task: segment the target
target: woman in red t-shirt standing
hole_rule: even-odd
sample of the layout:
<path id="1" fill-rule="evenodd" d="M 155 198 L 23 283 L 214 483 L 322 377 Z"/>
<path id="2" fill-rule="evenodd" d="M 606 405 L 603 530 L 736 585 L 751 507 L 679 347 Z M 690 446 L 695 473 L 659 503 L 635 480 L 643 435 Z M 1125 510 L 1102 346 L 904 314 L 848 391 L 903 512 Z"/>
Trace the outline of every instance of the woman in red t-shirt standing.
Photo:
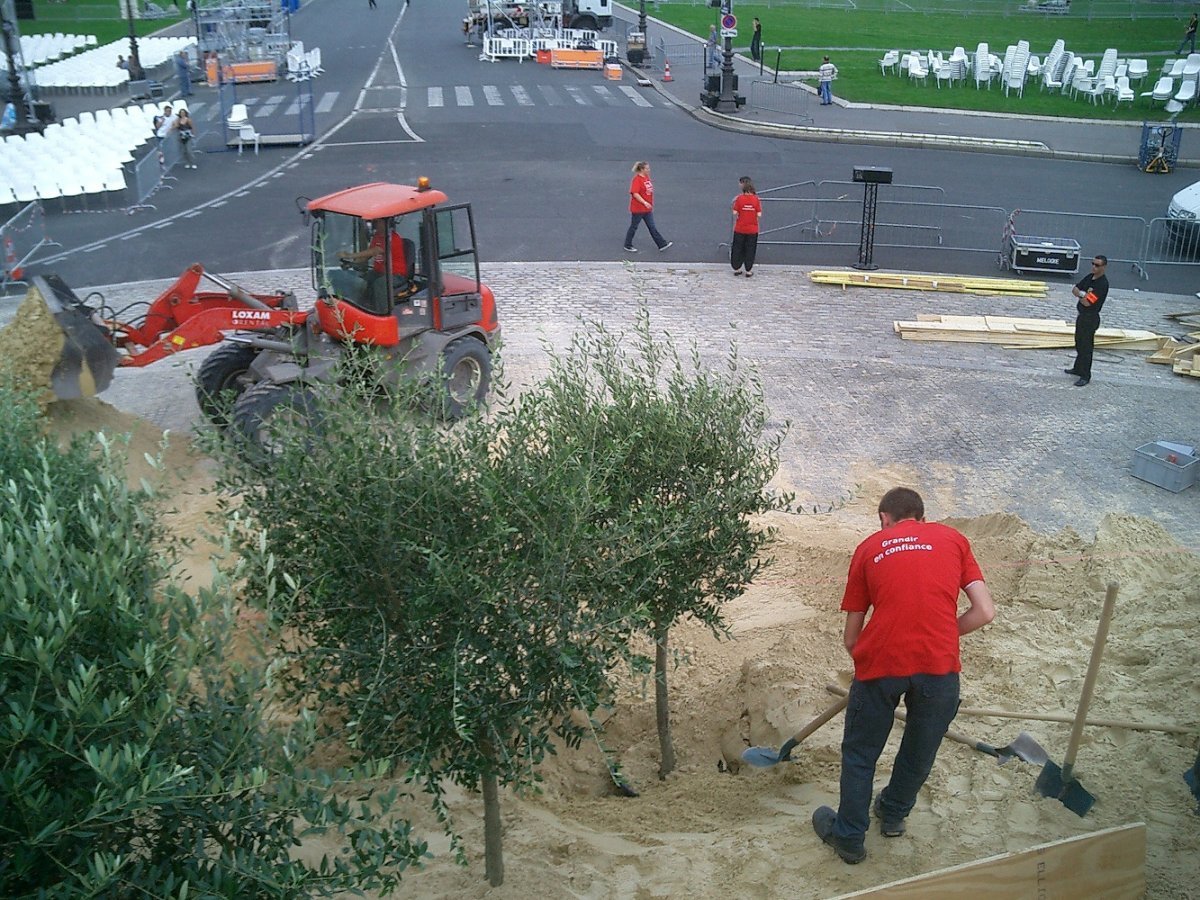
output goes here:
<path id="1" fill-rule="evenodd" d="M 648 162 L 640 161 L 633 165 L 633 177 L 629 188 L 631 221 L 625 237 L 623 248 L 626 252 L 638 252 L 632 244 L 639 223 L 645 222 L 652 238 L 660 251 L 665 251 L 674 243 L 667 240 L 658 232 L 653 219 L 654 190 L 650 175 L 650 166 Z"/>
<path id="2" fill-rule="evenodd" d="M 732 211 L 734 218 L 733 237 L 731 245 L 730 262 L 735 276 L 744 275 L 751 278 L 756 255 L 759 230 L 759 223 L 762 213 L 761 202 L 756 193 L 752 180 L 746 176 L 739 178 L 742 193 L 735 198 L 732 205 Z"/>

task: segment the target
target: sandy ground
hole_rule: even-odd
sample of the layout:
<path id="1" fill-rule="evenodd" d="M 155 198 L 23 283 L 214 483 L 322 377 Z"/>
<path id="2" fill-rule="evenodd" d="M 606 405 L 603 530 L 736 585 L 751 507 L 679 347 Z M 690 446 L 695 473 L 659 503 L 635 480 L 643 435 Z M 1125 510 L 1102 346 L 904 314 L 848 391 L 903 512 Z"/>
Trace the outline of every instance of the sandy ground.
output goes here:
<path id="1" fill-rule="evenodd" d="M 1018 761 L 1001 767 L 987 755 L 947 741 L 909 821 L 908 836 L 891 841 L 870 833 L 866 862 L 848 867 L 814 837 L 808 820 L 815 806 L 836 802 L 841 718 L 837 717 L 798 748 L 792 762 L 764 770 L 737 766 L 746 744 L 776 746 L 834 701 L 824 685 L 849 676 L 838 605 L 850 552 L 873 527 L 877 496 L 912 473 L 863 465 L 850 474 L 862 489 L 847 505 L 827 515 L 777 515 L 776 563 L 753 589 L 726 610 L 734 636 L 724 642 L 687 623 L 673 630 L 673 645 L 688 658 L 671 680 L 676 772 L 660 781 L 652 693 L 647 684 L 629 684 L 602 732 L 638 798 L 616 796 L 595 743 L 548 760 L 541 793 L 503 797 L 506 881 L 494 890 L 483 881 L 481 801 L 473 795 L 451 794 L 455 825 L 465 837 L 469 867 L 454 865 L 432 816 L 417 802 L 410 814 L 437 854 L 424 871 L 409 873 L 397 896 L 527 898 L 821 898 L 1125 823 L 1146 823 L 1148 897 L 1200 898 L 1200 819 L 1181 775 L 1193 763 L 1200 720 L 1200 655 L 1194 619 L 1200 592 L 1200 559 L 1152 521 L 1124 515 L 1107 516 L 1092 539 L 1069 530 L 1041 535 L 1008 513 L 956 520 L 944 505 L 936 513 L 969 536 L 998 603 L 994 624 L 964 640 L 963 706 L 1074 713 L 1108 580 L 1120 581 L 1120 594 L 1090 716 L 1189 726 L 1190 736 L 1089 726 L 1076 762 L 1077 776 L 1098 801 L 1085 819 L 1033 791 L 1038 768 Z M 154 474 L 142 457 L 156 451 L 163 435 L 153 427 L 95 399 L 50 405 L 52 424 L 61 433 L 100 429 L 131 433 L 131 472 L 138 478 Z M 167 453 L 163 485 L 174 492 L 172 527 L 193 538 L 205 527 L 211 468 L 176 435 Z M 1001 746 L 1026 729 L 1061 763 L 1068 743 L 1069 725 L 960 717 L 955 726 L 976 739 Z M 209 548 L 199 541 L 183 562 L 194 582 L 207 578 Z M 876 781 L 883 784 L 901 732 L 896 726 Z M 316 856 L 327 846 L 316 842 L 303 851 Z"/>

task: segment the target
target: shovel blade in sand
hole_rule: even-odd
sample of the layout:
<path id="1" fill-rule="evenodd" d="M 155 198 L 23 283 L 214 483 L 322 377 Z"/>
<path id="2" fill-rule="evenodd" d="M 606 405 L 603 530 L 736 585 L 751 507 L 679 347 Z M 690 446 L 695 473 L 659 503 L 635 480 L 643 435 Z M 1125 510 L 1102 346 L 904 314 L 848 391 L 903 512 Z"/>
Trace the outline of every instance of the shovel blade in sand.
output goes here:
<path id="1" fill-rule="evenodd" d="M 829 706 L 819 715 L 783 744 L 779 750 L 761 746 L 749 747 L 741 753 L 742 761 L 751 766 L 761 768 L 768 767 L 790 760 L 792 750 L 799 744 L 844 709 L 849 701 L 844 697 Z"/>
<path id="2" fill-rule="evenodd" d="M 1035 784 L 1035 789 L 1043 796 L 1058 799 L 1066 807 L 1081 817 L 1085 816 L 1095 803 L 1095 797 L 1089 793 L 1073 775 L 1070 769 L 1061 768 L 1052 761 L 1047 761 Z"/>
<path id="3" fill-rule="evenodd" d="M 997 756 L 1000 764 L 1002 765 L 1014 758 L 1036 765 L 1045 765 L 1049 760 L 1047 751 L 1029 733 L 1021 732 L 1012 742 L 1004 747 L 997 748 Z"/>

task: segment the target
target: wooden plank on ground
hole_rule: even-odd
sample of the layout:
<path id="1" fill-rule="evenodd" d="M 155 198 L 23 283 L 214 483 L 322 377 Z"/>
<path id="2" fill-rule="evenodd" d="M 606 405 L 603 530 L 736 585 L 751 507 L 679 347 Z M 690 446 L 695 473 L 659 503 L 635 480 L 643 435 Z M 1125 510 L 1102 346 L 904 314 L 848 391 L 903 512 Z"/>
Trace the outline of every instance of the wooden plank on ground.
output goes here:
<path id="1" fill-rule="evenodd" d="M 1144 897 L 1145 893 L 1144 870 L 1146 839 L 1144 823 L 1135 823 L 1045 844 L 1022 851 L 1000 855 L 840 896 L 833 900 L 856 898 L 885 898 L 889 900 L 956 900 L 965 896 L 975 900 L 1010 900 L 1014 898 L 1052 898 L 1056 900 L 1121 900 Z"/>
<path id="2" fill-rule="evenodd" d="M 936 275 L 932 274 L 875 272 L 870 273 L 840 270 L 811 270 L 808 277 L 815 283 L 850 286 L 981 294 L 986 295 L 1044 297 L 1048 295 L 1048 289 L 1045 282 L 980 277 Z"/>
<path id="3" fill-rule="evenodd" d="M 907 340 L 997 343 L 1012 349 L 1039 349 L 1071 347 L 1074 341 L 1074 326 L 1063 320 L 1038 319 L 994 316 L 972 316 L 919 314 L 917 320 L 893 322 L 893 330 Z M 1117 349 L 1157 351 L 1164 339 L 1153 332 L 1138 329 L 1100 328 L 1096 335 L 1096 346 Z"/>

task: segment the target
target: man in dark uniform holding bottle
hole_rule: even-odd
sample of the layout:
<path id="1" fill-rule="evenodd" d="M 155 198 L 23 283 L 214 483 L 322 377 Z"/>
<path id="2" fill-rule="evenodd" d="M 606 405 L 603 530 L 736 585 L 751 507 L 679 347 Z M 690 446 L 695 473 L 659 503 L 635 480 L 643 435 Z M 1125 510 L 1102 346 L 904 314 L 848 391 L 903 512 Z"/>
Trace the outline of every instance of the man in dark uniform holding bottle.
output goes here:
<path id="1" fill-rule="evenodd" d="M 1097 254 L 1093 259 L 1090 272 L 1073 287 L 1072 292 L 1077 299 L 1077 316 L 1074 336 L 1076 356 L 1075 364 L 1064 372 L 1078 376 L 1074 386 L 1085 386 L 1091 381 L 1091 370 L 1095 335 L 1100 326 L 1100 312 L 1106 299 L 1109 287 L 1106 275 L 1107 256 Z"/>

